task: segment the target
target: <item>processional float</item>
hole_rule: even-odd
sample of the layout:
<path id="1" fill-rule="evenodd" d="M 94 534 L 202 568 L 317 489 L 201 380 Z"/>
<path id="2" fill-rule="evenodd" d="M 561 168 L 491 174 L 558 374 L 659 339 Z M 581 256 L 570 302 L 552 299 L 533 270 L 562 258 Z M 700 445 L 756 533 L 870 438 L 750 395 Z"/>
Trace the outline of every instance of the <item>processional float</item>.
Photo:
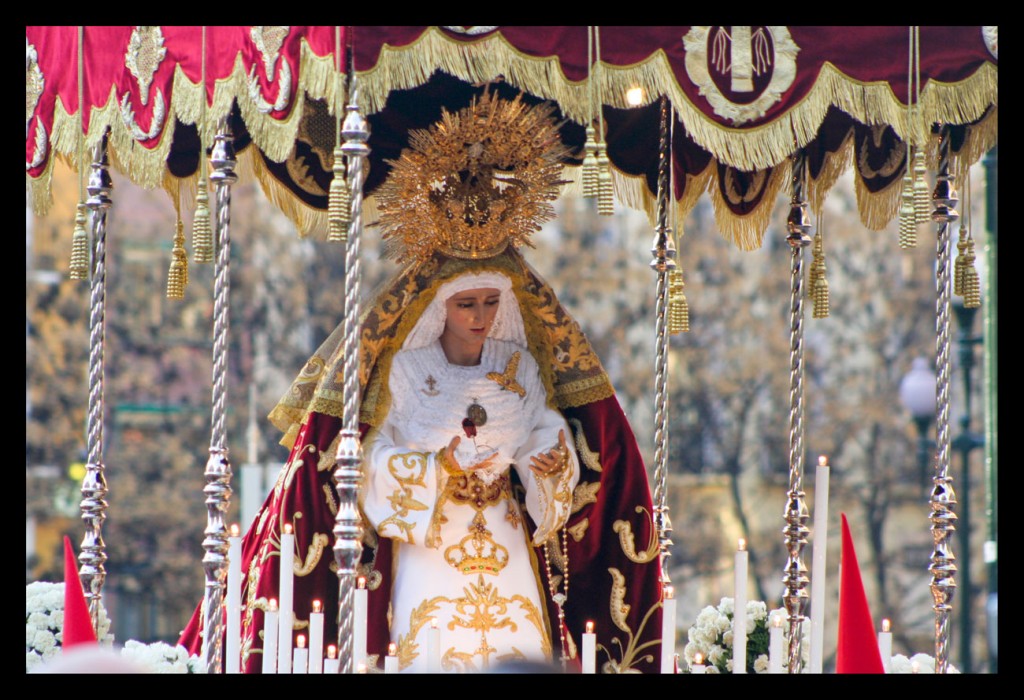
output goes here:
<path id="1" fill-rule="evenodd" d="M 110 162 L 144 187 L 194 191 L 193 263 L 215 262 L 213 408 L 206 487 L 204 659 L 208 672 L 220 671 L 231 469 L 225 431 L 231 187 L 240 158 L 274 200 L 303 234 L 320 229 L 346 246 L 344 278 L 345 414 L 333 472 L 338 504 L 333 546 L 338 582 L 340 672 L 352 672 L 352 605 L 362 526 L 355 498 L 361 470 L 357 381 L 360 260 L 363 202 L 382 183 L 409 130 L 426 127 L 488 87 L 535 102 L 552 100 L 565 120 L 562 137 L 579 155 L 566 171 L 609 214 L 613 197 L 647 212 L 656 225 L 651 265 L 656 275 L 654 499 L 662 582 L 669 584 L 667 559 L 672 541 L 667 498 L 667 336 L 689 329 L 680 245 L 682 221 L 704 191 L 710 192 L 721 232 L 743 250 L 759 247 L 776 195 L 788 181 L 791 197 L 786 240 L 791 250 L 789 483 L 784 516 L 784 602 L 789 624 L 788 672 L 801 671 L 799 629 L 806 615 L 808 572 L 802 557 L 809 533 L 803 487 L 803 299 L 812 299 L 814 317 L 828 316 L 828 292 L 821 235 L 813 236 L 809 210 L 820 212 L 826 193 L 852 161 L 863 224 L 877 230 L 899 215 L 901 248 L 915 245 L 917 224 L 930 220 L 937 232 L 936 325 L 938 436 L 929 514 L 934 545 L 930 566 L 937 672 L 945 672 L 956 567 L 951 541 L 956 519 L 950 464 L 949 397 L 949 311 L 953 289 L 974 306 L 982 294 L 972 270 L 974 239 L 962 227 L 954 277 L 950 245 L 959 202 L 955 185 L 995 142 L 997 114 L 997 35 L 994 27 L 132 27 L 28 27 L 26 31 L 26 175 L 35 210 L 47 210 L 54 159 L 61 157 L 79 172 L 80 191 L 69 276 L 91 283 L 87 471 L 82 487 L 81 575 L 94 620 L 103 594 L 106 554 L 102 531 L 107 509 L 103 456 L 106 213 L 111 205 Z M 168 276 L 168 297 L 180 298 L 189 276 L 180 218 Z M 214 213 L 208 211 L 207 178 L 216 188 Z M 925 178 L 929 163 L 936 176 L 931 194 Z M 814 248 L 810 274 L 806 274 L 806 248 Z"/>

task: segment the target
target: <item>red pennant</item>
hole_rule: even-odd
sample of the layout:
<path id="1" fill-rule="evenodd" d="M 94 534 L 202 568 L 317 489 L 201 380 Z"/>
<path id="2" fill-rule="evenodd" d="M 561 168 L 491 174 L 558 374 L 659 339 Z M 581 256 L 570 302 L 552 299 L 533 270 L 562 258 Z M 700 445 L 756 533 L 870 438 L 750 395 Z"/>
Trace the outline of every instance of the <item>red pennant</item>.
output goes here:
<path id="1" fill-rule="evenodd" d="M 87 644 L 97 644 L 97 638 L 92 623 L 82 585 L 79 577 L 75 558 L 70 539 L 65 535 L 64 540 L 65 564 L 64 614 L 62 648 L 67 649 L 73 646 Z"/>
<path id="2" fill-rule="evenodd" d="M 837 673 L 885 673 L 873 624 L 850 531 L 845 514 L 841 514 L 842 532 L 841 580 L 838 628 Z"/>

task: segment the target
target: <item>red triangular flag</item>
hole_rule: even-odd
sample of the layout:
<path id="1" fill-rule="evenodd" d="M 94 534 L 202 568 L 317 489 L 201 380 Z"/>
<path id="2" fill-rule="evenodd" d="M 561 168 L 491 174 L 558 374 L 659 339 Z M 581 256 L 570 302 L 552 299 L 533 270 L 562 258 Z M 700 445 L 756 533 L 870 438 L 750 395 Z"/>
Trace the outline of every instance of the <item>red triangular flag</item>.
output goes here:
<path id="1" fill-rule="evenodd" d="M 67 649 L 73 646 L 91 643 L 96 645 L 97 639 L 92 623 L 82 585 L 80 580 L 70 539 L 65 535 L 64 540 L 65 565 L 64 614 L 62 648 Z"/>
<path id="2" fill-rule="evenodd" d="M 845 514 L 841 514 L 842 528 L 841 577 L 838 629 L 837 673 L 884 673 L 878 642 L 867 600 L 851 535 Z"/>

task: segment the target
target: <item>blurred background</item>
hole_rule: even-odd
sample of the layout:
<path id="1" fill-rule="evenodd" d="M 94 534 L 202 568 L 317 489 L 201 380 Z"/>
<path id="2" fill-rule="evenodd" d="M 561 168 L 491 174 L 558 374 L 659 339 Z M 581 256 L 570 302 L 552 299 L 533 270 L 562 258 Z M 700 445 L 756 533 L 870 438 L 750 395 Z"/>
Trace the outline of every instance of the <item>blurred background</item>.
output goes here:
<path id="1" fill-rule="evenodd" d="M 886 617 L 894 629 L 894 654 L 935 653 L 930 587 L 929 494 L 934 438 L 935 269 L 934 226 L 920 226 L 918 248 L 899 250 L 896 220 L 885 231 L 867 231 L 859 221 L 852 178 L 833 188 L 815 225 L 823 231 L 832 316 L 814 320 L 806 303 L 805 490 L 813 517 L 817 456 L 826 455 L 831 466 L 826 575 L 825 671 L 835 664 L 841 512 L 849 519 L 876 629 Z M 712 204 L 703 197 L 680 233 L 677 261 L 683 271 L 691 330 L 670 339 L 668 498 L 674 533 L 669 569 L 678 600 L 678 651 L 700 609 L 733 594 L 732 570 L 737 538 L 748 540 L 751 582 L 747 597 L 782 607 L 783 508 L 788 487 L 790 250 L 785 241 L 786 203 L 780 200 L 762 248 L 743 253 L 717 234 Z M 213 266 L 191 264 L 184 301 L 168 301 L 165 292 L 176 210 L 163 191 L 144 191 L 114 174 L 113 206 L 108 217 L 104 455 L 109 507 L 103 533 L 108 555 L 104 600 L 117 641 L 174 641 L 203 594 L 204 470 L 210 438 Z M 300 237 L 251 182 L 233 187 L 228 431 L 234 486 L 229 520 L 246 528 L 288 454 L 266 417 L 308 357 L 342 318 L 343 246 Z M 58 161 L 54 175 L 55 204 L 46 217 L 26 216 L 26 581 L 62 581 L 61 536 L 81 543 L 80 488 L 85 469 L 89 284 L 67 279 L 77 182 Z M 558 204 L 559 218 L 535 236 L 536 250 L 524 251 L 582 325 L 609 372 L 653 475 L 655 273 L 649 268 L 653 229 L 643 215 L 617 206 L 615 217 L 598 216 L 593 201 L 566 196 Z M 986 463 L 985 420 L 996 420 L 982 387 L 995 384 L 995 369 L 983 362 L 983 310 L 959 310 L 952 321 L 952 474 L 958 497 L 957 576 L 949 660 L 962 671 L 996 671 L 996 487 L 994 455 Z M 984 289 L 986 246 L 995 246 L 995 206 L 987 206 L 986 174 L 995 167 L 994 151 L 971 171 L 970 217 Z M 369 229 L 363 247 L 364 299 L 395 267 L 379 261 L 376 233 Z M 921 377 L 926 389 L 923 400 L 912 392 Z M 811 544 L 802 557 L 811 566 Z"/>

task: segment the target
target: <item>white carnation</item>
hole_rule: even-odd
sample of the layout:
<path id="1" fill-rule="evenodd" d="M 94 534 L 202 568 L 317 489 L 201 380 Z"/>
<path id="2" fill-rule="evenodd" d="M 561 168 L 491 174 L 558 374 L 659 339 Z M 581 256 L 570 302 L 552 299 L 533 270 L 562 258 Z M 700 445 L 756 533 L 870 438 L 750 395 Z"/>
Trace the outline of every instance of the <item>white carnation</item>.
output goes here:
<path id="1" fill-rule="evenodd" d="M 733 613 L 734 602 L 733 598 L 725 597 L 721 599 L 718 609 L 723 615 L 729 615 Z"/>
<path id="2" fill-rule="evenodd" d="M 719 669 L 715 666 L 714 665 L 710 665 L 706 667 L 705 672 L 707 674 L 718 674 L 720 673 Z"/>
<path id="3" fill-rule="evenodd" d="M 755 659 L 754 668 L 755 673 L 760 674 L 764 674 L 768 672 L 769 662 L 768 655 L 762 654 Z"/>

